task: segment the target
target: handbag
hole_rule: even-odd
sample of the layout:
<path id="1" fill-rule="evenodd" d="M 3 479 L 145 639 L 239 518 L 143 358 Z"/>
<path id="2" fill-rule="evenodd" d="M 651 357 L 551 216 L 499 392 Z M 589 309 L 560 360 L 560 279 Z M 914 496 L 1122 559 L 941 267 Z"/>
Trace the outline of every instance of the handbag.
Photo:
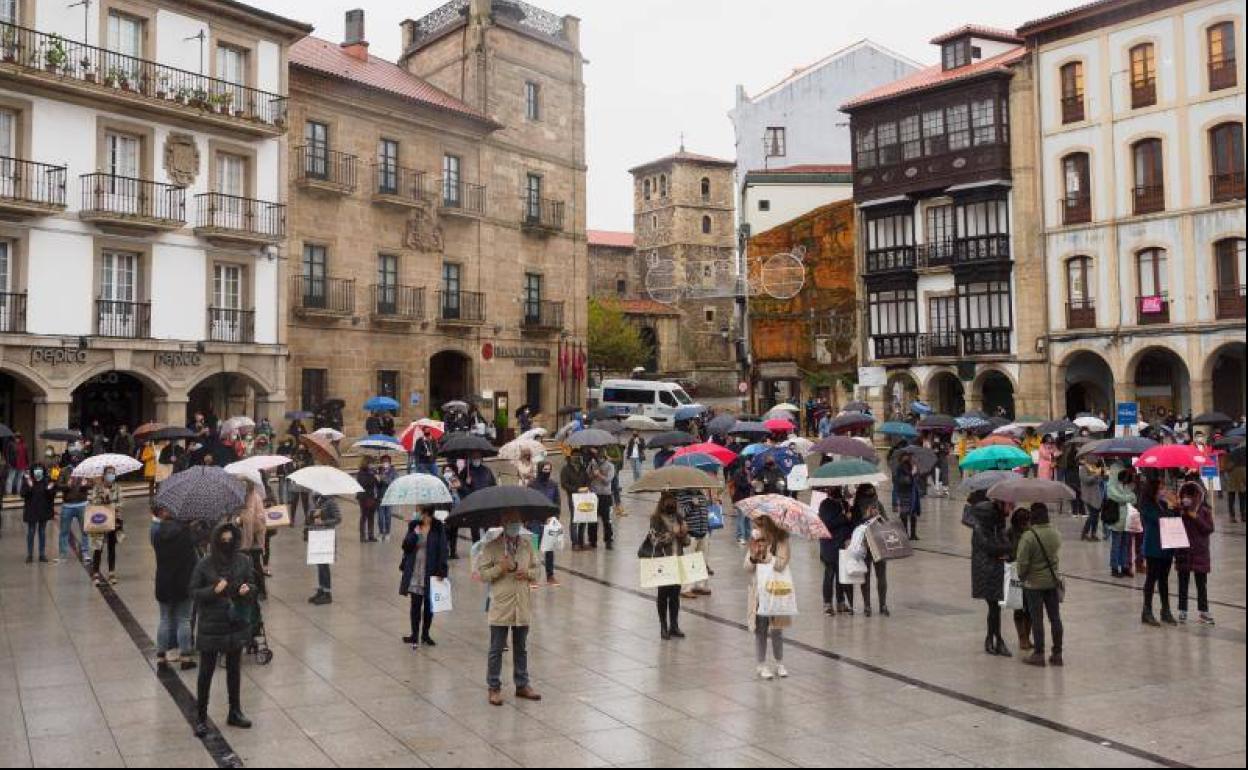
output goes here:
<path id="1" fill-rule="evenodd" d="M 1190 542 L 1182 518 L 1177 516 L 1164 517 L 1159 520 L 1161 545 L 1163 550 L 1186 550 L 1190 548 Z"/>
<path id="2" fill-rule="evenodd" d="M 1057 574 L 1044 546 L 1038 535 L 1034 531 L 1033 534 L 1044 558 L 1048 569 L 1056 582 L 1056 587 L 1059 603 L 1064 603 L 1066 592 L 1066 585 L 1064 579 Z"/>
<path id="3" fill-rule="evenodd" d="M 709 531 L 719 530 L 724 528 L 724 521 L 722 505 L 715 503 L 708 507 L 708 514 L 707 523 Z"/>
<path id="4" fill-rule="evenodd" d="M 596 524 L 598 520 L 598 500 L 597 495 L 590 493 L 574 493 L 572 497 L 573 516 L 572 520 L 574 524 Z"/>
<path id="5" fill-rule="evenodd" d="M 647 589 L 675 585 L 681 585 L 680 570 L 680 563 L 678 558 L 674 556 L 646 558 L 639 559 L 640 588 Z"/>
<path id="6" fill-rule="evenodd" d="M 773 564 L 758 564 L 755 569 L 756 591 L 758 605 L 756 615 L 763 617 L 790 617 L 798 614 L 793 580 L 789 570 L 775 570 Z"/>
<path id="7" fill-rule="evenodd" d="M 432 614 L 438 614 L 452 611 L 453 607 L 452 594 L 452 586 L 450 578 L 430 577 L 430 594 L 428 599 Z"/>
<path id="8" fill-rule="evenodd" d="M 709 570 L 703 552 L 694 552 L 677 557 L 678 561 L 681 583 L 686 585 L 705 581 L 709 579 Z"/>
<path id="9" fill-rule="evenodd" d="M 87 534 L 105 534 L 117 530 L 116 512 L 113 506 L 95 505 L 86 507 L 83 523 L 83 531 Z"/>
<path id="10" fill-rule="evenodd" d="M 913 550 L 909 540 L 909 536 L 903 525 L 898 522 L 877 518 L 868 523 L 866 533 L 866 541 L 874 562 L 906 558 L 913 555 Z"/>
<path id="11" fill-rule="evenodd" d="M 851 550 L 843 549 L 839 552 L 838 561 L 838 582 L 843 585 L 860 585 L 866 582 L 867 572 L 869 568 L 862 556 Z"/>
<path id="12" fill-rule="evenodd" d="M 1127 517 L 1125 527 L 1125 532 L 1136 534 L 1141 534 L 1144 530 L 1141 515 L 1139 509 L 1135 505 L 1128 504 L 1127 511 Z"/>
<path id="13" fill-rule="evenodd" d="M 1005 609 L 1022 610 L 1025 606 L 1022 581 L 1018 578 L 1017 566 L 1015 562 L 1005 563 L 1003 593 L 1003 598 L 1000 602 L 1000 606 Z"/>

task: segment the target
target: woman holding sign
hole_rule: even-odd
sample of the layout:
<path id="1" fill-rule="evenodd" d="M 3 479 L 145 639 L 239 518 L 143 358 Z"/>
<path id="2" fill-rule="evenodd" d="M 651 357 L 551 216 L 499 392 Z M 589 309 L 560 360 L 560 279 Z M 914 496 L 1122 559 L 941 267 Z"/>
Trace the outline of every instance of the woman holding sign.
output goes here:
<path id="1" fill-rule="evenodd" d="M 681 518 L 677 499 L 669 493 L 665 493 L 661 497 L 650 520 L 650 529 L 637 555 L 643 559 L 652 558 L 681 557 L 684 553 L 684 548 L 691 543 L 685 521 Z M 665 640 L 685 638 L 685 634 L 680 630 L 679 621 L 681 586 L 678 582 L 671 585 L 664 585 L 657 588 L 656 606 L 660 621 L 661 638 Z"/>
<path id="2" fill-rule="evenodd" d="M 755 524 L 744 565 L 751 579 L 748 587 L 747 600 L 748 627 L 755 633 L 757 668 L 758 676 L 765 680 L 788 676 L 783 660 L 783 629 L 791 624 L 790 616 L 774 615 L 761 601 L 763 594 L 759 589 L 759 573 L 764 572 L 771 575 L 768 584 L 781 579 L 782 574 L 786 574 L 790 559 L 789 535 L 766 517 L 755 518 Z M 771 641 L 772 653 L 775 663 L 774 668 L 767 665 L 767 650 L 768 636 Z M 792 593 L 791 580 L 788 585 L 790 597 Z"/>

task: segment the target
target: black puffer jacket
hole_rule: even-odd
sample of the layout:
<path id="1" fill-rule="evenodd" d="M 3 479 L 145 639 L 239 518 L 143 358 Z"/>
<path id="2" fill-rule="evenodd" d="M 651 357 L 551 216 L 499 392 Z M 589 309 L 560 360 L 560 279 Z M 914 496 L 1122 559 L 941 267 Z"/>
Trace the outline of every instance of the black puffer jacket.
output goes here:
<path id="1" fill-rule="evenodd" d="M 155 597 L 158 602 L 180 602 L 189 598 L 190 583 L 196 564 L 195 538 L 187 524 L 173 519 L 167 519 L 161 521 L 152 537 L 156 560 L 155 583 Z"/>
<path id="2" fill-rule="evenodd" d="M 1005 560 L 1011 555 L 1011 544 L 1004 519 L 993 502 L 980 502 L 971 509 L 975 522 L 972 538 L 972 557 L 971 562 L 973 598 L 999 602 L 1004 599 L 1003 585 Z"/>
<path id="3" fill-rule="evenodd" d="M 222 524 L 213 530 L 209 555 L 200 560 L 194 571 L 191 582 L 191 594 L 198 606 L 198 622 L 197 649 L 202 652 L 228 652 L 240 649 L 251 640 L 255 607 L 256 588 L 251 557 L 237 550 L 228 554 L 221 552 L 220 542 L 223 532 L 231 531 L 236 545 L 241 543 L 241 531 L 233 524 Z M 215 587 L 222 578 L 229 584 L 222 594 L 215 593 Z M 245 585 L 249 587 L 247 595 L 242 597 L 239 590 Z"/>

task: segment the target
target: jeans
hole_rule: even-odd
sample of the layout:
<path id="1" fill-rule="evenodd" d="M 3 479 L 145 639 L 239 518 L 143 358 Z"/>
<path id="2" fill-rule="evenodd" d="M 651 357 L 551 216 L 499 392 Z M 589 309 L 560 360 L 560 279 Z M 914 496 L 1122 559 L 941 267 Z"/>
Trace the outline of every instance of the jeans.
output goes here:
<path id="1" fill-rule="evenodd" d="M 19 494 L 20 489 L 20 484 L 22 472 L 13 466 L 9 466 L 5 483 L 5 493 L 13 495 Z"/>
<path id="2" fill-rule="evenodd" d="M 1110 558 L 1111 571 L 1124 572 L 1132 567 L 1131 550 L 1131 533 L 1113 530 L 1110 536 L 1111 543 Z"/>
<path id="3" fill-rule="evenodd" d="M 629 458 L 630 465 L 632 472 L 634 481 L 638 479 L 641 474 L 641 461 L 637 458 Z"/>
<path id="4" fill-rule="evenodd" d="M 387 536 L 391 535 L 392 511 L 392 506 L 380 506 L 378 509 L 378 533 L 383 536 Z"/>
<path id="5" fill-rule="evenodd" d="M 171 650 L 177 650 L 189 656 L 194 650 L 190 619 L 194 600 L 188 598 L 177 602 L 159 602 L 160 617 L 156 640 L 157 654 L 162 655 Z"/>
<path id="6" fill-rule="evenodd" d="M 742 513 L 737 513 L 736 518 L 736 536 L 739 541 L 748 541 L 751 535 L 752 521 L 749 516 Z"/>
<path id="7" fill-rule="evenodd" d="M 513 666 L 513 677 L 515 688 L 519 690 L 529 686 L 529 678 L 527 664 L 527 638 L 529 630 L 528 626 L 490 626 L 490 644 L 487 662 L 487 685 L 490 690 L 501 690 L 501 674 L 503 650 L 507 643 L 508 631 L 511 631 Z"/>
<path id="8" fill-rule="evenodd" d="M 40 522 L 27 523 L 26 544 L 27 542 L 27 554 L 28 558 L 33 558 L 33 550 L 35 538 L 37 532 L 39 547 L 39 554 L 40 558 L 45 558 L 46 542 L 46 521 L 38 521 Z"/>
<path id="9" fill-rule="evenodd" d="M 773 658 L 778 663 L 783 662 L 783 643 L 782 628 L 772 628 L 770 617 L 760 616 L 756 618 L 755 641 L 756 661 L 760 666 L 766 662 L 768 636 L 771 641 Z"/>
<path id="10" fill-rule="evenodd" d="M 1197 593 L 1197 603 L 1198 611 L 1202 613 L 1209 613 L 1209 606 L 1207 586 L 1208 574 L 1180 569 L 1178 573 L 1179 594 L 1178 607 L 1180 612 L 1188 612 L 1189 592 L 1191 579 L 1194 575 Z"/>
<path id="11" fill-rule="evenodd" d="M 1057 655 L 1062 653 L 1064 629 L 1060 615 L 1060 605 L 1057 589 L 1042 590 L 1024 589 L 1024 600 L 1032 623 L 1033 650 L 1034 654 L 1042 654 L 1045 650 L 1046 641 L 1045 637 L 1044 618 L 1047 612 L 1052 632 L 1053 641 L 1052 652 Z"/>
<path id="12" fill-rule="evenodd" d="M 1152 612 L 1154 591 L 1159 594 L 1162 613 L 1170 613 L 1169 578 L 1173 563 L 1173 557 L 1147 557 L 1147 575 L 1144 588 L 1144 612 Z"/>
<path id="13" fill-rule="evenodd" d="M 1087 519 L 1084 524 L 1082 534 L 1086 536 L 1096 536 L 1099 521 L 1100 509 L 1085 504 L 1085 509 L 1087 513 Z"/>
<path id="14" fill-rule="evenodd" d="M 79 541 L 81 550 L 86 553 L 86 536 L 83 526 L 86 505 L 85 501 L 80 503 L 66 503 L 62 505 L 61 512 L 59 540 L 59 555 L 63 560 L 69 556 L 69 544 L 73 521 L 77 519 L 81 536 Z"/>
<path id="15" fill-rule="evenodd" d="M 212 680 L 218 660 L 218 652 L 201 652 L 197 688 L 198 717 L 202 721 L 206 721 Z M 223 653 L 227 675 L 227 685 L 229 704 L 232 711 L 241 709 L 241 661 L 242 649 Z"/>
<path id="16" fill-rule="evenodd" d="M 329 594 L 332 593 L 332 579 L 330 565 L 326 564 L 317 565 L 318 587 L 318 592 Z"/>

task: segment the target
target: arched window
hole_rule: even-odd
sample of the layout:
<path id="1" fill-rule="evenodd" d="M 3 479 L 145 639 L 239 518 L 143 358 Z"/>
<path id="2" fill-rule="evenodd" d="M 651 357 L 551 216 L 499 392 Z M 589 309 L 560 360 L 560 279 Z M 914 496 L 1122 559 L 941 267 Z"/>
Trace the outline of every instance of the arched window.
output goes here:
<path id="1" fill-rule="evenodd" d="M 1246 264 L 1246 239 L 1237 237 L 1223 239 L 1215 243 L 1214 247 L 1216 267 L 1216 310 L 1218 319 L 1245 318 L 1245 285 L 1248 268 Z"/>
<path id="2" fill-rule="evenodd" d="M 1142 43 L 1130 49 L 1131 98 L 1132 107 L 1136 109 L 1153 105 L 1157 102 L 1156 89 L 1156 68 L 1155 49 L 1153 43 Z"/>
<path id="3" fill-rule="evenodd" d="M 647 201 L 651 199 L 651 183 L 649 179 L 643 180 L 643 198 Z"/>
<path id="4" fill-rule="evenodd" d="M 1063 187 L 1062 212 L 1064 225 L 1091 222 L 1090 180 L 1090 169 L 1089 154 L 1082 152 L 1068 154 L 1062 159 Z"/>
<path id="5" fill-rule="evenodd" d="M 660 190 L 660 198 L 666 198 L 668 193 L 668 183 L 666 175 L 661 175 L 659 184 Z"/>
<path id="6" fill-rule="evenodd" d="M 1076 61 L 1063 65 L 1060 70 L 1062 109 L 1062 120 L 1063 124 L 1079 122 L 1085 119 L 1084 98 L 1084 85 L 1083 62 Z"/>
<path id="7" fill-rule="evenodd" d="M 1068 306 L 1067 315 L 1067 328 L 1095 328 L 1096 324 L 1092 285 L 1092 258 L 1081 254 L 1066 261 L 1066 275 Z"/>
<path id="8" fill-rule="evenodd" d="M 1245 198 L 1245 182 L 1243 124 L 1236 122 L 1226 122 L 1213 127 L 1209 132 L 1210 142 L 1211 174 L 1211 199 L 1213 203 Z"/>
<path id="9" fill-rule="evenodd" d="M 701 195 L 704 200 L 709 199 L 711 191 L 711 184 L 709 178 L 703 177 L 701 180 Z"/>
<path id="10" fill-rule="evenodd" d="M 705 234 L 710 234 L 712 230 L 712 218 L 708 215 L 704 215 L 702 219 L 702 232 Z"/>
<path id="11" fill-rule="evenodd" d="M 1138 320 L 1140 324 L 1165 323 L 1169 322 L 1167 255 L 1165 249 L 1155 248 L 1148 248 L 1137 252 L 1137 276 L 1139 292 L 1137 302 Z"/>
<path id="12" fill-rule="evenodd" d="M 1210 26 L 1207 30 L 1209 91 L 1214 91 L 1234 87 L 1237 83 L 1234 23 L 1230 21 L 1224 21 Z"/>
<path id="13" fill-rule="evenodd" d="M 1164 210 L 1165 206 L 1163 163 L 1162 158 L 1162 144 L 1160 139 L 1153 138 L 1139 141 L 1132 145 L 1132 151 L 1134 182 L 1133 197 L 1135 214 L 1140 215 Z"/>

